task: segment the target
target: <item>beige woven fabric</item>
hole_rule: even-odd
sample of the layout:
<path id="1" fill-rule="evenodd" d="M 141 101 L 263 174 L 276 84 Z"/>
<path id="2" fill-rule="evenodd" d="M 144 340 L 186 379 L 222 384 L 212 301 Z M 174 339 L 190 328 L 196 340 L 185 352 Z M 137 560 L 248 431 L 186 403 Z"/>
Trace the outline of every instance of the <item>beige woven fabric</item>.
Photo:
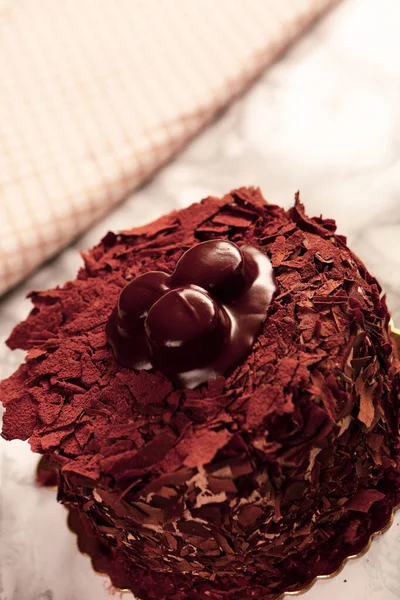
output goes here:
<path id="1" fill-rule="evenodd" d="M 285 47 L 336 0 L 62 0 L 0 0 L 0 292 L 4 291 L 81 232 L 139 184 L 174 153 L 223 106 L 239 92 Z"/>

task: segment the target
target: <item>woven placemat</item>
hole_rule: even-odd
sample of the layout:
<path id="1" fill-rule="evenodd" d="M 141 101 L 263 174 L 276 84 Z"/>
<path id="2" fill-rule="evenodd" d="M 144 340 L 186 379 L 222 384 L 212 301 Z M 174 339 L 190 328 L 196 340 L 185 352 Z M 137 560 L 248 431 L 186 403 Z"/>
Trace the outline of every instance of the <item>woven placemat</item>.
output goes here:
<path id="1" fill-rule="evenodd" d="M 149 176 L 234 97 L 292 41 L 337 0 L 162 0 L 68 0 L 61 2 L 50 0 L 0 0 L 0 294 L 9 288 L 48 257 L 67 244 Z"/>

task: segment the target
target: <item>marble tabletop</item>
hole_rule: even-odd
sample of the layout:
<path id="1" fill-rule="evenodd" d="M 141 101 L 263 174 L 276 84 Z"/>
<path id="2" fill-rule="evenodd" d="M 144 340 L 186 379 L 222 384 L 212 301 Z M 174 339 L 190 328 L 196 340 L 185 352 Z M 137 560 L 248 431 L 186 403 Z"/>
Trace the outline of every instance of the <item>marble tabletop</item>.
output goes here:
<path id="1" fill-rule="evenodd" d="M 395 321 L 400 322 L 400 203 L 400 38 L 399 34 L 400 8 L 398 0 L 346 0 L 276 64 L 239 100 L 193 142 L 178 158 L 79 240 L 0 301 L 0 378 L 10 374 L 23 358 L 23 353 L 7 351 L 3 343 L 11 327 L 29 311 L 29 302 L 24 298 L 29 289 L 53 286 L 73 277 L 81 261 L 78 250 L 93 245 L 107 230 L 125 228 L 146 222 L 173 208 L 179 208 L 210 194 L 221 194 L 238 185 L 259 185 L 269 200 L 289 207 L 298 188 L 310 215 L 321 214 L 336 218 L 340 232 L 346 234 L 352 247 L 383 284 Z M 74 538 L 65 526 L 65 510 L 57 504 L 52 491 L 38 489 L 32 484 L 37 459 L 25 443 L 0 441 L 0 600 L 104 600 L 111 598 L 108 580 L 93 573 L 88 559 L 77 552 Z M 304 600 L 353 600 L 354 596 L 366 600 L 400 600 L 400 516 L 390 530 L 374 542 L 365 557 L 350 562 L 336 578 L 319 582 L 304 596 Z"/>

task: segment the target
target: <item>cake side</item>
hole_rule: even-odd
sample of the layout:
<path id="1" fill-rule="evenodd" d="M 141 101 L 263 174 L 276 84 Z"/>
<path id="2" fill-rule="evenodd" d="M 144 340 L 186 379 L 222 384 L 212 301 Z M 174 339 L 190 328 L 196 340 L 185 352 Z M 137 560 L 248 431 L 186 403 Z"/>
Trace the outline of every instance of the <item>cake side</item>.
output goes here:
<path id="1" fill-rule="evenodd" d="M 89 533 L 96 539 L 114 583 L 150 598 L 233 598 L 239 589 L 243 598 L 272 597 L 298 580 L 311 577 L 310 565 L 320 570 L 347 549 L 357 547 L 397 501 L 398 445 L 398 373 L 388 328 L 389 314 L 379 285 L 336 232 L 333 220 L 309 219 L 298 199 L 290 211 L 265 203 L 258 189 L 239 189 L 219 200 L 211 198 L 138 229 L 117 235 L 110 234 L 84 257 L 85 265 L 75 280 L 58 289 L 31 294 L 35 307 L 30 317 L 13 331 L 8 345 L 29 350 L 26 364 L 0 386 L 0 398 L 6 406 L 3 434 L 6 438 L 30 439 L 32 448 L 57 460 L 61 470 L 59 498 L 79 511 Z M 106 342 L 105 324 L 126 281 L 149 270 L 171 271 L 183 252 L 198 242 L 215 238 L 249 244 L 268 254 L 274 268 L 278 290 L 270 306 L 262 331 L 246 360 L 228 377 L 215 379 L 194 390 L 178 389 L 158 372 L 137 372 L 118 366 Z M 193 576 L 196 582 L 199 596 L 193 596 Z"/>

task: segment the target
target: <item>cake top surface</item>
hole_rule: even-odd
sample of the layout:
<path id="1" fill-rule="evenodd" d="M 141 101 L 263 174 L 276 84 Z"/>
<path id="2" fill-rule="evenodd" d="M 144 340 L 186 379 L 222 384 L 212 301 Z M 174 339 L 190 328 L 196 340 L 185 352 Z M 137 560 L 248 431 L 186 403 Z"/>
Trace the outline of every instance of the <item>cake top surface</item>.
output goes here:
<path id="1" fill-rule="evenodd" d="M 29 439 L 34 451 L 54 455 L 68 476 L 118 487 L 124 491 L 136 486 L 150 490 L 154 485 L 189 477 L 191 470 L 202 468 L 214 473 L 228 469 L 231 479 L 252 470 L 252 460 L 275 461 L 287 472 L 308 472 L 316 458 L 311 449 L 327 447 L 327 440 L 344 432 L 355 419 L 369 432 L 383 417 L 377 398 L 390 387 L 394 357 L 388 331 L 389 314 L 378 283 L 369 275 L 361 261 L 347 248 L 345 237 L 336 234 L 334 220 L 307 217 L 297 195 L 294 207 L 288 211 L 265 202 L 258 188 L 241 188 L 219 199 L 211 197 L 186 209 L 172 213 L 148 225 L 116 234 L 109 232 L 97 246 L 83 256 L 84 264 L 76 279 L 56 289 L 30 293 L 34 308 L 27 320 L 16 327 L 8 340 L 9 347 L 27 349 L 27 360 L 0 388 L 0 397 L 6 408 L 2 431 L 6 439 Z M 260 333 L 247 358 L 228 376 L 208 381 L 196 389 L 181 389 L 156 370 L 137 371 L 119 366 L 107 341 L 105 328 L 123 287 L 132 279 L 150 270 L 172 273 L 179 258 L 195 244 L 216 238 L 254 247 L 268 256 L 274 269 L 277 288 Z M 395 418 L 388 426 L 395 429 Z M 224 486 L 230 486 L 227 475 Z"/>

